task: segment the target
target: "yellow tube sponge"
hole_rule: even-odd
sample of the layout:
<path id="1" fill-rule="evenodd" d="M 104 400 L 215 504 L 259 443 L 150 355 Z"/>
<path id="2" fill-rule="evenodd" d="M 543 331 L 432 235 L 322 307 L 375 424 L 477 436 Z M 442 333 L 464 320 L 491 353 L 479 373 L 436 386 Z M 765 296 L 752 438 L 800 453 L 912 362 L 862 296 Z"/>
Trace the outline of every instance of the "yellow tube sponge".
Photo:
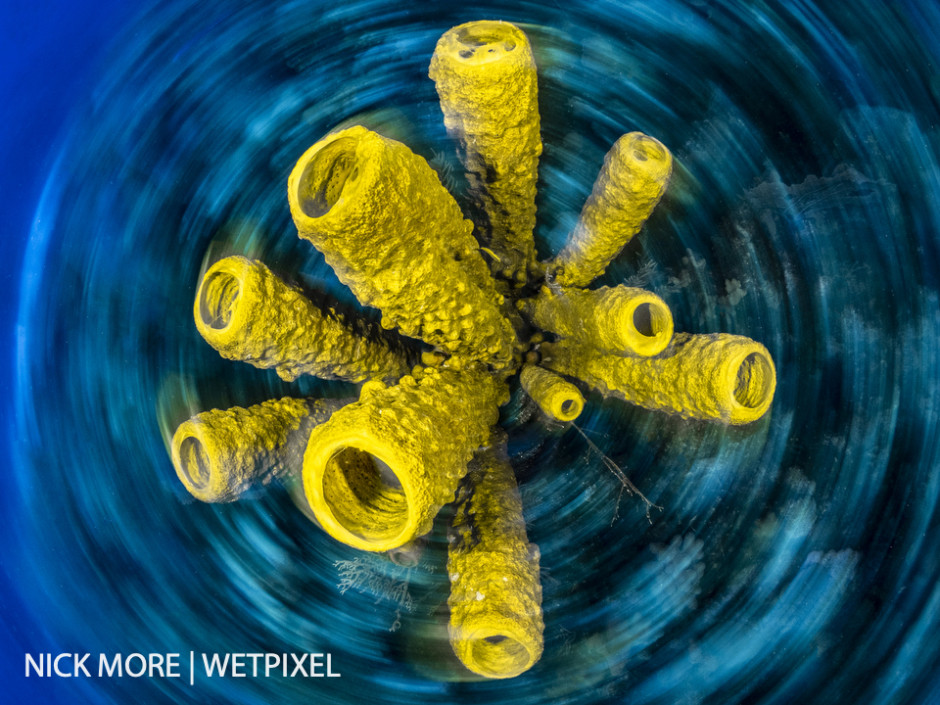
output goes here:
<path id="1" fill-rule="evenodd" d="M 398 327 L 404 335 L 421 339 L 449 353 L 493 364 L 497 368 L 509 366 L 519 353 L 515 329 L 503 312 L 505 303 L 481 255 L 469 221 L 465 221 L 457 204 L 426 161 L 401 144 L 358 125 L 324 137 L 300 157 L 288 180 L 290 210 L 301 237 L 310 240 L 361 303 L 382 310 L 384 328 Z"/>
<path id="2" fill-rule="evenodd" d="M 498 419 L 498 407 L 509 395 L 505 384 L 486 372 L 416 367 L 415 376 L 405 375 L 397 385 L 379 389 L 375 384 L 364 390 L 358 402 L 343 408 L 311 434 L 302 467 L 306 497 L 321 526 L 336 539 L 356 548 L 373 551 L 388 551 L 428 532 L 439 509 L 450 501 L 474 451 L 487 440 L 490 428 Z"/>
<path id="3" fill-rule="evenodd" d="M 651 292 L 642 289 L 620 285 L 592 290 L 569 288 L 553 290 L 543 287 L 539 296 L 524 302 L 523 310 L 536 325 L 563 337 L 576 337 L 585 345 L 612 352 L 648 356 L 657 355 L 665 349 L 672 338 L 674 327 L 671 311 L 662 299 Z"/>
<path id="4" fill-rule="evenodd" d="M 449 537 L 448 566 L 451 590 L 448 602 L 450 609 L 450 641 L 456 655 L 470 671 L 489 678 L 512 678 L 524 672 L 537 662 L 543 651 L 542 591 L 539 579 L 539 552 L 537 546 L 528 543 L 520 498 L 513 472 L 506 458 L 505 445 L 477 454 L 457 494 L 456 509 Z"/>
<path id="5" fill-rule="evenodd" d="M 764 346 L 746 337 L 727 334 L 694 335 L 678 332 L 668 348 L 658 356 L 646 358 L 605 354 L 578 344 L 568 339 L 542 346 L 542 364 L 561 373 L 579 378 L 601 391 L 649 409 L 669 411 L 690 418 L 719 420 L 731 424 L 747 424 L 765 415 L 772 402 L 776 382 L 774 362 Z"/>
<path id="6" fill-rule="evenodd" d="M 171 440 L 171 455 L 178 477 L 192 495 L 205 502 L 227 502 L 235 500 L 253 485 L 290 472 L 301 472 L 303 455 L 311 430 L 328 419 L 333 412 L 345 404 L 346 400 L 311 400 L 285 398 L 266 401 L 247 408 L 238 407 L 201 412 L 180 425 Z"/>
<path id="7" fill-rule="evenodd" d="M 554 373 L 537 365 L 528 364 L 523 367 L 520 376 L 520 381 L 523 388 L 530 397 L 536 402 L 545 414 L 557 420 L 567 422 L 575 420 L 583 410 L 584 399 L 578 388 Z"/>
<path id="8" fill-rule="evenodd" d="M 590 196 L 583 207 L 580 218 L 565 247 L 554 260 L 551 267 L 558 283 L 564 286 L 586 286 L 605 271 L 609 264 L 640 229 L 659 201 L 666 188 L 672 169 L 672 157 L 667 148 L 655 139 L 638 132 L 632 132 L 620 137 L 605 157 L 604 164 L 595 182 Z"/>
<path id="9" fill-rule="evenodd" d="M 301 374 L 357 382 L 375 378 L 398 378 L 409 371 L 409 359 L 404 349 L 380 339 L 378 329 L 372 330 L 361 321 L 349 321 L 333 310 L 324 311 L 275 275 L 263 263 L 238 256 L 221 259 L 208 269 L 200 284 L 194 303 L 194 316 L 197 328 L 203 338 L 225 358 L 245 361 L 261 369 L 273 368 L 283 380 L 292 381 Z"/>
<path id="10" fill-rule="evenodd" d="M 428 72 L 436 84 L 447 132 L 460 143 L 459 155 L 467 173 L 470 195 L 485 220 L 481 231 L 482 239 L 495 253 L 494 272 L 521 285 L 534 270 L 535 252 L 533 236 L 536 213 L 535 203 L 538 162 L 542 150 L 537 95 L 536 66 L 528 39 L 518 27 L 502 21 L 476 21 L 453 27 L 439 39 Z"/>

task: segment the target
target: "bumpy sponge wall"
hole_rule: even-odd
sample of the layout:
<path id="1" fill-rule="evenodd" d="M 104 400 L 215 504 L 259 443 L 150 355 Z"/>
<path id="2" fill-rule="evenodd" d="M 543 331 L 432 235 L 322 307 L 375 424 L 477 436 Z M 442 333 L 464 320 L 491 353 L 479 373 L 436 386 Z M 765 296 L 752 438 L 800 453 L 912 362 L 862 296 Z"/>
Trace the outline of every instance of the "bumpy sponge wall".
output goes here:
<path id="1" fill-rule="evenodd" d="M 537 546 L 528 543 L 519 492 L 503 445 L 478 452 L 459 490 L 449 539 L 448 570 L 452 588 L 448 602 L 451 611 L 449 632 L 452 646 L 457 656 L 470 671 L 491 678 L 511 678 L 527 670 L 540 658 L 543 648 L 542 592 L 539 577 L 539 552 Z"/>
<path id="2" fill-rule="evenodd" d="M 212 410 L 199 413 L 180 425 L 173 436 L 171 454 L 178 477 L 190 493 L 204 502 L 226 502 L 235 500 L 253 485 L 264 481 L 271 477 L 300 471 L 309 434 L 315 426 L 327 420 L 334 411 L 344 405 L 346 401 L 284 398 L 264 402 L 247 408 L 235 407 L 225 410 Z"/>
<path id="3" fill-rule="evenodd" d="M 263 263 L 234 255 L 215 263 L 204 275 L 196 295 L 194 310 L 196 326 L 203 338 L 225 358 L 244 361 L 262 369 L 273 368 L 282 379 L 290 381 L 303 374 L 355 382 L 373 379 L 395 379 L 409 370 L 408 356 L 404 349 L 379 338 L 379 329 L 373 330 L 360 321 L 348 321 L 334 310 L 323 310 L 276 276 Z"/>
<path id="4" fill-rule="evenodd" d="M 583 208 L 578 222 L 565 247 L 554 260 L 551 267 L 560 285 L 585 287 L 605 271 L 610 263 L 641 228 L 664 193 L 672 171 L 672 158 L 670 152 L 658 140 L 638 132 L 623 135 L 606 155 L 603 167 Z"/>
<path id="5" fill-rule="evenodd" d="M 381 309 L 385 328 L 397 327 L 406 336 L 422 339 L 448 353 L 490 363 L 497 368 L 509 366 L 520 352 L 515 330 L 503 312 L 504 302 L 472 236 L 472 223 L 464 219 L 457 204 L 425 160 L 400 143 L 358 126 L 327 136 L 303 154 L 289 177 L 288 192 L 291 212 L 301 237 L 310 240 L 362 304 Z"/>
<path id="6" fill-rule="evenodd" d="M 397 385 L 385 388 L 367 384 L 358 402 L 345 407 L 311 434 L 304 460 L 303 480 L 306 496 L 320 525 L 336 539 L 353 547 L 373 551 L 388 551 L 428 532 L 440 507 L 452 501 L 457 486 L 474 451 L 487 441 L 491 426 L 498 421 L 498 407 L 508 399 L 507 387 L 488 373 L 430 368 L 402 378 Z"/>
<path id="7" fill-rule="evenodd" d="M 757 420 L 770 408 L 776 382 L 773 360 L 764 346 L 746 337 L 727 334 L 692 335 L 678 332 L 669 347 L 659 356 L 646 358 L 608 354 L 566 340 L 542 346 L 544 365 L 561 373 L 579 378 L 599 390 L 646 408 L 677 413 L 684 417 L 717 420 L 733 424 L 744 424 Z"/>
<path id="8" fill-rule="evenodd" d="M 533 235 L 536 211 L 535 203 L 538 162 L 542 147 L 537 99 L 536 65 L 527 37 L 520 29 L 507 22 L 477 21 L 454 27 L 439 39 L 428 73 L 435 82 L 448 133 L 460 143 L 459 153 L 468 176 L 469 194 L 483 216 L 482 237 L 498 258 L 493 264 L 493 270 L 505 278 L 521 283 L 534 270 L 535 254 Z"/>

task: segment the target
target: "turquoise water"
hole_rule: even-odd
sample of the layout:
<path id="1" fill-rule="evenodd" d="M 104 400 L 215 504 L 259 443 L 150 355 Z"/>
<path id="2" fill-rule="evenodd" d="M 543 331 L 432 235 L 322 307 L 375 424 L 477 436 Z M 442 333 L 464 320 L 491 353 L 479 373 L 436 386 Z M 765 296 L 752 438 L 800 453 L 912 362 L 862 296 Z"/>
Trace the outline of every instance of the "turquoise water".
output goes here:
<path id="1" fill-rule="evenodd" d="M 373 702 L 920 703 L 940 700 L 938 625 L 938 394 L 940 157 L 940 14 L 930 2 L 885 4 L 681 2 L 479 3 L 472 9 L 446 3 L 197 3 L 186 0 L 152 6 L 118 32 L 60 128 L 29 232 L 14 233 L 26 253 L 11 293 L 18 298 L 8 434 L 14 451 L 6 478 L 5 605 L 14 675 L 21 678 L 22 652 L 330 652 L 341 679 L 96 679 L 25 684 L 42 700 L 66 702 Z M 665 299 L 680 331 L 746 334 L 766 344 L 776 363 L 779 383 L 770 417 L 742 430 L 686 421 L 591 396 L 576 429 L 548 424 L 518 392 L 503 413 L 532 540 L 541 546 L 546 630 L 545 655 L 531 671 L 509 682 L 467 682 L 453 660 L 445 637 L 447 584 L 443 527 L 437 527 L 413 568 L 353 552 L 324 535 L 298 511 L 286 487 L 272 486 L 237 504 L 210 507 L 191 500 L 176 480 L 161 433 L 192 412 L 292 394 L 346 396 L 350 387 L 308 379 L 289 386 L 270 373 L 223 360 L 201 340 L 191 321 L 192 296 L 206 253 L 237 252 L 260 258 L 279 273 L 356 306 L 315 250 L 295 236 L 286 203 L 286 176 L 302 151 L 337 124 L 358 121 L 408 144 L 446 174 L 457 167 L 426 68 L 437 37 L 456 23 L 485 17 L 516 21 L 530 35 L 539 69 L 544 155 L 540 166 L 538 246 L 546 257 L 564 243 L 609 146 L 622 132 L 645 130 L 672 149 L 677 166 L 671 187 L 647 226 L 603 279 L 647 286 Z M 604 458 L 616 463 L 661 510 L 652 510 L 622 490 Z"/>

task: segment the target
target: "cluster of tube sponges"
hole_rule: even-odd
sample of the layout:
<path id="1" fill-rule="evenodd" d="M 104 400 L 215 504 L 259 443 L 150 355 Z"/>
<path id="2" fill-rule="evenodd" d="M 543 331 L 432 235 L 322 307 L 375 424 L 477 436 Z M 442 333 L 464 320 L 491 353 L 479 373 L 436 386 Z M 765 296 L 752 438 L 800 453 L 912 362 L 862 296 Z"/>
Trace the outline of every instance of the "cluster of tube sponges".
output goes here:
<path id="1" fill-rule="evenodd" d="M 300 475 L 312 515 L 323 531 L 355 549 L 390 552 L 429 532 L 442 506 L 455 503 L 449 544 L 450 638 L 455 654 L 470 671 L 491 678 L 513 677 L 533 666 L 543 651 L 539 549 L 527 541 L 521 501 L 498 418 L 514 377 L 549 417 L 572 422 L 584 408 L 583 386 L 648 408 L 734 424 L 751 422 L 766 413 L 774 393 L 774 366 L 764 346 L 741 336 L 674 334 L 670 308 L 652 292 L 623 286 L 588 289 L 644 223 L 666 189 L 672 166 L 671 154 L 659 141 L 634 131 L 613 145 L 566 247 L 550 261 L 538 262 L 533 238 L 538 158 L 541 152 L 535 61 L 526 35 L 512 23 L 483 21 L 454 27 L 440 38 L 430 66 L 447 127 L 466 171 L 473 218 L 468 220 L 429 164 L 403 144 L 359 126 L 329 134 L 303 153 L 288 180 L 288 203 L 300 237 L 311 242 L 361 304 L 381 311 L 380 327 L 349 318 L 283 281 L 261 262 L 234 255 L 214 263 L 204 272 L 195 298 L 194 318 L 201 336 L 224 357 L 274 371 L 287 382 L 305 374 L 361 384 L 358 400 L 276 399 L 250 407 L 201 412 L 178 427 L 170 448 L 179 479 L 195 497 L 208 502 L 234 501 L 252 485 L 279 476 Z M 425 343 L 419 353 L 388 331 Z"/>

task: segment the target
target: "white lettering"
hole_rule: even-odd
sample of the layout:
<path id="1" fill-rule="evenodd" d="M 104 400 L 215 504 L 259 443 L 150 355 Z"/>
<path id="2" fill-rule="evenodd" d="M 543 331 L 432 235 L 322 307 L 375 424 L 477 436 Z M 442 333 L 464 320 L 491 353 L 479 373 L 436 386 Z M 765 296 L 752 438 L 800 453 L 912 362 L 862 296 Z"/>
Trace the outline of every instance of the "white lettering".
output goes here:
<path id="1" fill-rule="evenodd" d="M 29 654 L 25 654 L 25 677 L 30 677 L 30 666 L 40 678 L 45 676 L 44 660 L 42 654 L 39 655 L 38 662 Z"/>
<path id="2" fill-rule="evenodd" d="M 87 677 L 91 677 L 91 675 L 85 666 L 84 663 L 90 655 L 89 653 L 86 653 L 79 659 L 78 653 L 74 655 L 74 673 L 77 677 L 80 671 Z"/>
<path id="3" fill-rule="evenodd" d="M 216 671 L 221 676 L 225 676 L 228 666 L 229 654 L 224 654 L 224 659 L 220 659 L 218 654 L 212 654 L 211 663 L 211 667 L 206 653 L 202 653 L 202 657 L 205 671 L 208 677 L 212 677 Z"/>
<path id="4" fill-rule="evenodd" d="M 105 654 L 100 654 L 99 661 L 98 677 L 103 677 L 107 671 L 106 675 L 109 677 L 113 677 L 116 672 L 117 677 L 122 677 L 122 657 L 120 653 L 114 655 L 113 660 L 110 665 Z"/>
<path id="5" fill-rule="evenodd" d="M 257 666 L 257 660 L 265 655 L 261 653 L 248 653 L 245 657 L 252 659 L 252 677 L 257 677 L 258 673 Z"/>
<path id="6" fill-rule="evenodd" d="M 270 673 L 273 668 L 277 668 L 280 662 L 280 658 L 278 654 L 273 653 L 269 653 L 265 655 L 265 676 L 270 678 Z"/>
<path id="7" fill-rule="evenodd" d="M 125 676 L 132 678 L 181 678 L 181 653 L 162 653 L 100 654 L 66 652 L 57 653 L 24 653 L 24 677 L 52 677 L 69 678 L 76 677 L 121 678 Z M 342 676 L 332 667 L 332 653 L 284 653 L 254 652 L 250 653 L 201 653 L 204 672 L 207 677 L 268 678 L 277 675 L 293 678 L 300 677 L 317 678 Z M 190 677 L 194 676 L 195 652 L 190 652 Z M 97 674 L 93 673 L 94 659 L 98 661 Z M 71 661 L 70 668 L 65 665 Z"/>
<path id="8" fill-rule="evenodd" d="M 70 677 L 73 675 L 71 673 L 65 672 L 60 671 L 59 666 L 59 662 L 61 659 L 70 657 L 73 655 L 70 653 L 63 653 L 56 656 L 54 660 L 54 670 L 55 674 L 61 677 Z"/>
<path id="9" fill-rule="evenodd" d="M 295 666 L 291 674 L 291 677 L 295 677 L 300 670 L 302 676 L 307 676 L 307 673 L 303 664 L 306 660 L 309 655 L 305 652 L 299 660 L 296 654 L 291 654 L 294 661 Z"/>
<path id="10" fill-rule="evenodd" d="M 146 659 L 141 653 L 133 653 L 126 657 L 124 664 L 124 669 L 127 675 L 133 678 L 137 678 L 140 677 L 146 673 L 148 664 Z M 140 669 L 135 673 L 132 669 L 132 659 L 137 658 L 140 662 Z"/>

